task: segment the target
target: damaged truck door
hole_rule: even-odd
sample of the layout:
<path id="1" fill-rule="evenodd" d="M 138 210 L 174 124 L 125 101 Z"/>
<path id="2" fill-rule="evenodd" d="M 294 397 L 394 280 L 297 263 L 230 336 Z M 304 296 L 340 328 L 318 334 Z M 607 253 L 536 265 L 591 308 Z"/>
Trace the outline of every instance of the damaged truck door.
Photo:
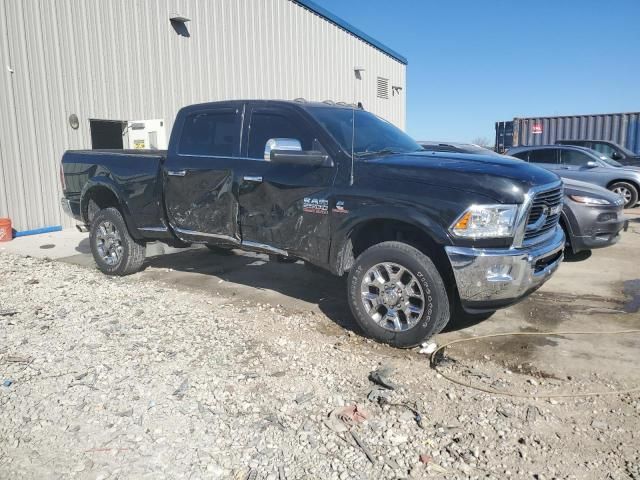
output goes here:
<path id="1" fill-rule="evenodd" d="M 311 126 L 296 110 L 283 107 L 267 107 L 250 104 L 245 116 L 248 120 L 243 147 L 243 157 L 237 167 L 240 178 L 240 225 L 243 243 L 250 245 L 262 245 L 281 255 L 293 252 L 326 263 L 329 252 L 329 218 L 327 210 L 316 215 L 304 215 L 304 199 L 310 197 L 328 199 L 335 175 L 335 166 Z"/>
<path id="2" fill-rule="evenodd" d="M 179 238 L 187 242 L 197 241 L 211 243 L 222 242 L 236 244 L 241 240 L 237 222 L 238 207 L 237 192 L 234 186 L 235 167 L 238 162 L 243 104 L 238 103 L 219 108 L 209 108 L 195 109 L 185 116 L 179 117 L 173 130 L 168 154 L 163 167 L 164 177 L 164 197 L 169 225 Z"/>

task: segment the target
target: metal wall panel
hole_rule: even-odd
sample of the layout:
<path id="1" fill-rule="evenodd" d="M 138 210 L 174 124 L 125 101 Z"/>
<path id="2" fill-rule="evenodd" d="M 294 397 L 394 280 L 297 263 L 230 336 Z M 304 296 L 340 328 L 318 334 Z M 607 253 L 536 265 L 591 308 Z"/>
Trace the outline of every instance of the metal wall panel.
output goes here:
<path id="1" fill-rule="evenodd" d="M 604 140 L 615 142 L 635 152 L 640 154 L 640 112 L 620 113 L 569 116 L 547 117 L 515 118 L 513 122 L 513 146 L 523 146 L 552 144 L 559 140 L 579 140 L 583 139 Z"/>
<path id="2" fill-rule="evenodd" d="M 58 162 L 65 149 L 91 148 L 89 119 L 130 120 L 164 118 L 168 134 L 179 107 L 192 103 L 239 98 L 257 98 L 361 101 L 365 108 L 405 128 L 405 65 L 316 13 L 290 0 L 0 0 L 1 80 L 0 113 L 3 123 L 0 133 L 0 216 L 10 216 L 18 230 L 61 224 L 71 226 L 73 221 L 61 213 Z M 402 87 L 401 93 L 382 100 L 376 96 L 376 80 L 378 76 L 390 79 L 390 85 Z M 191 19 L 187 24 L 188 36 L 180 36 L 168 21 L 171 13 L 178 13 Z M 68 116 L 75 113 L 80 119 L 79 130 L 70 129 Z M 354 66 L 365 68 L 362 80 L 355 80 Z"/>

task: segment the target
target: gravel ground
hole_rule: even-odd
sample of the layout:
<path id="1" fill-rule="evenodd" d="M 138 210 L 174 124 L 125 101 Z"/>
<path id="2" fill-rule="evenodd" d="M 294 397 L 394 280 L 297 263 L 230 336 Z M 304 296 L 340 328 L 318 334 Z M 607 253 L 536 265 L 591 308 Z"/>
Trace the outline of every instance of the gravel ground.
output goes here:
<path id="1" fill-rule="evenodd" d="M 335 325 L 323 316 L 240 299 L 175 289 L 137 276 L 111 279 L 92 269 L 0 253 L 0 428 L 0 478 L 225 478 L 248 479 L 489 478 L 640 478 L 640 402 L 638 394 L 552 400 L 497 397 L 453 385 L 429 367 L 427 357 L 415 351 L 401 351 L 377 344 Z M 509 370 L 487 358 L 469 359 L 450 351 L 442 371 L 485 386 L 521 392 L 610 390 L 635 386 L 592 375 L 581 378 L 547 378 L 521 366 Z M 380 389 L 369 377 L 372 371 L 381 369 L 380 380 L 394 383 L 395 390 Z"/>

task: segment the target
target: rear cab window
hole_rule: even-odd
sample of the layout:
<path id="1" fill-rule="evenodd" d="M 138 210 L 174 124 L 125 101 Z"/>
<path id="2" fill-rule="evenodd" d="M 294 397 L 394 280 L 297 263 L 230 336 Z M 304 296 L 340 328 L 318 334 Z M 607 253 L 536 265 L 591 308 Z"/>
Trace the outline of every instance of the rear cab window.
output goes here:
<path id="1" fill-rule="evenodd" d="M 235 108 L 224 109 L 191 113 L 185 119 L 178 145 L 178 154 L 183 155 L 220 157 L 232 157 L 238 155 L 240 139 L 240 125 L 241 117 Z"/>

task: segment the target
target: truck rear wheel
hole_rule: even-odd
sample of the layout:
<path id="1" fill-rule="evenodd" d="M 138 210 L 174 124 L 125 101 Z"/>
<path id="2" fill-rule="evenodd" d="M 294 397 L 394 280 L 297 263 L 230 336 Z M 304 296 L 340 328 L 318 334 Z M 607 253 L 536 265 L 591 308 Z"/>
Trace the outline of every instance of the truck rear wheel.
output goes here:
<path id="1" fill-rule="evenodd" d="M 144 243 L 137 242 L 129 233 L 121 213 L 115 208 L 111 207 L 97 211 L 91 223 L 90 234 L 90 243 L 93 256 L 99 270 L 108 275 L 122 276 L 131 274 L 139 271 L 144 261 L 146 249 Z"/>
<path id="2" fill-rule="evenodd" d="M 349 274 L 348 283 L 349 304 L 356 321 L 366 334 L 378 341 L 402 348 L 414 347 L 442 330 L 450 319 L 449 301 L 444 283 L 440 274 L 431 259 L 416 248 L 402 242 L 388 241 L 373 246 L 363 252 L 357 259 Z"/>

